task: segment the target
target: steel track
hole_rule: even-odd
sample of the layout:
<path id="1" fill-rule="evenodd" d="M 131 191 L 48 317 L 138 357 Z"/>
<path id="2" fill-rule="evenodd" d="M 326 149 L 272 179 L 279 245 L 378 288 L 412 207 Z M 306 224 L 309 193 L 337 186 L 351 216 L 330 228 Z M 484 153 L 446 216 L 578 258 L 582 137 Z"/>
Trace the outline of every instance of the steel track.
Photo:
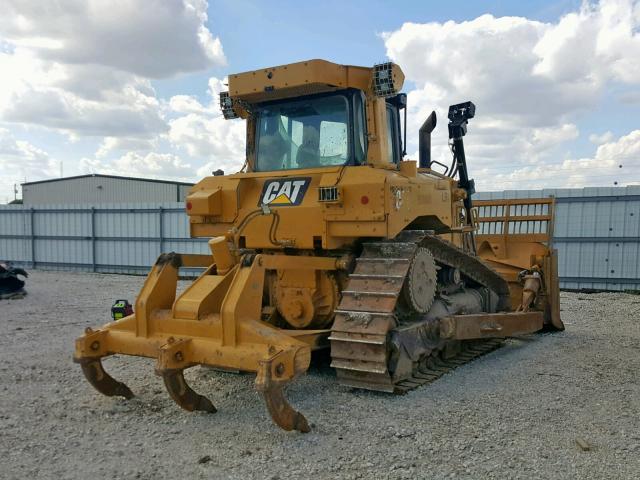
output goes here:
<path id="1" fill-rule="evenodd" d="M 331 366 L 336 369 L 338 379 L 341 384 L 353 387 L 386 392 L 403 393 L 433 381 L 455 368 L 499 347 L 503 343 L 501 339 L 462 342 L 458 344 L 460 351 L 450 358 L 444 358 L 441 349 L 434 350 L 413 362 L 410 376 L 396 379 L 389 370 L 390 354 L 394 346 L 390 344 L 391 333 L 398 327 L 400 294 L 414 255 L 419 246 L 428 248 L 438 264 L 458 268 L 468 279 L 497 293 L 503 302 L 508 301 L 508 285 L 500 276 L 477 258 L 466 253 L 454 245 L 424 231 L 405 231 L 394 240 L 363 243 L 362 255 L 356 259 L 356 266 L 342 295 L 330 337 L 332 362 Z"/>

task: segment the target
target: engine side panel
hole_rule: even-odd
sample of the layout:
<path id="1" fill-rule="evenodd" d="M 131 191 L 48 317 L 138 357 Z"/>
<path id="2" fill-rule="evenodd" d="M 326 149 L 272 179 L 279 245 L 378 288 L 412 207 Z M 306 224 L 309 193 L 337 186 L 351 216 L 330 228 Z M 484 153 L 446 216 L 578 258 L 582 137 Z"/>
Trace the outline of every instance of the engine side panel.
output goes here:
<path id="1" fill-rule="evenodd" d="M 461 202 L 454 199 L 457 189 L 454 181 L 422 173 L 404 173 L 398 170 L 365 166 L 342 167 L 288 171 L 278 173 L 242 173 L 228 176 L 208 177 L 193 187 L 187 199 L 187 212 L 190 217 L 191 235 L 195 237 L 211 237 L 223 235 L 233 228 L 238 229 L 242 245 L 247 248 L 279 248 L 272 242 L 274 238 L 296 248 L 305 249 L 319 248 L 330 249 L 345 248 L 361 237 L 392 238 L 413 222 L 422 220 L 425 225 L 442 231 L 456 225 L 455 213 Z M 263 204 L 269 208 L 267 214 L 259 214 Z M 274 216 L 269 212 L 277 212 L 277 224 Z"/>

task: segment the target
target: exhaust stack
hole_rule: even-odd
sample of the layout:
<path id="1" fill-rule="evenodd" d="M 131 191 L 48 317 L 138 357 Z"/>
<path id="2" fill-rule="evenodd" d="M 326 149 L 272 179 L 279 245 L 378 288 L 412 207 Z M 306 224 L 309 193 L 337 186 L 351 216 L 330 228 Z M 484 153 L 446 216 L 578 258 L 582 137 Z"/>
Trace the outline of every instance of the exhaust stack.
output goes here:
<path id="1" fill-rule="evenodd" d="M 436 128 L 437 119 L 435 111 L 432 112 L 419 129 L 419 168 L 429 168 L 431 163 L 431 132 Z"/>

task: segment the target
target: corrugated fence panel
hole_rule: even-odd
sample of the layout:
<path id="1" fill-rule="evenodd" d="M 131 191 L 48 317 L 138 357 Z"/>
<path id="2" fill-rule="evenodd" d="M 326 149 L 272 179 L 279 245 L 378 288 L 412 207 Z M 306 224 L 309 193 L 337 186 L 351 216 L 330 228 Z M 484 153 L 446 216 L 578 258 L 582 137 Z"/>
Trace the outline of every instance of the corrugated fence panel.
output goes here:
<path id="1" fill-rule="evenodd" d="M 193 239 L 189 237 L 189 221 L 182 202 L 158 203 L 55 205 L 38 206 L 34 209 L 24 206 L 0 206 L 0 260 L 7 260 L 30 267 L 135 274 L 145 274 L 161 252 L 208 253 L 207 239 Z M 474 198 L 487 199 L 556 197 L 554 244 L 559 253 L 559 270 L 562 287 L 569 289 L 640 290 L 640 186 L 573 189 L 517 190 L 478 193 Z"/>
<path id="2" fill-rule="evenodd" d="M 31 234 L 31 214 L 29 210 L 20 206 L 8 205 L 6 206 L 0 206 L 0 261 L 5 261 L 9 260 L 22 263 L 29 261 L 31 257 L 31 248 L 29 242 L 25 240 L 26 236 Z"/>
<path id="3" fill-rule="evenodd" d="M 158 205 L 149 203 L 81 205 L 45 205 L 32 208 L 25 206 L 0 206 L 0 260 L 6 260 L 32 268 L 135 274 L 146 274 L 161 252 L 208 253 L 207 239 L 193 239 L 189 237 L 188 220 L 182 202 L 169 202 Z M 193 269 L 185 269 L 184 275 L 197 274 Z"/>
<path id="4" fill-rule="evenodd" d="M 181 238 L 189 234 L 189 219 L 185 212 L 183 204 L 179 204 L 178 211 L 166 211 L 164 215 L 165 220 L 163 233 L 166 238 Z"/>
<path id="5" fill-rule="evenodd" d="M 160 213 L 158 209 L 153 210 L 140 207 L 140 210 L 116 210 L 112 212 L 108 210 L 97 210 L 95 213 L 95 228 L 96 236 L 101 237 L 126 237 L 147 238 L 152 237 L 157 238 L 160 236 L 159 229 L 159 217 Z"/>
<path id="6" fill-rule="evenodd" d="M 169 252 L 171 251 L 184 253 L 201 254 L 206 254 L 211 253 L 206 242 L 198 241 L 167 241 L 164 243 L 165 247 L 165 251 Z"/>
<path id="7" fill-rule="evenodd" d="M 36 260 L 36 264 L 72 263 L 91 264 L 91 240 L 59 239 L 36 239 L 35 244 Z"/>
<path id="8" fill-rule="evenodd" d="M 559 271 L 562 289 L 640 290 L 640 185 L 626 187 L 589 187 L 581 189 L 556 189 L 490 192 L 477 193 L 477 199 L 536 198 L 552 196 L 556 197 L 554 232 L 554 244 L 559 253 Z"/>
<path id="9" fill-rule="evenodd" d="M 96 264 L 101 265 L 126 266 L 149 266 L 153 264 L 160 254 L 159 245 L 157 241 L 133 241 L 121 240 L 117 241 L 111 240 L 97 240 L 95 245 L 96 251 Z"/>

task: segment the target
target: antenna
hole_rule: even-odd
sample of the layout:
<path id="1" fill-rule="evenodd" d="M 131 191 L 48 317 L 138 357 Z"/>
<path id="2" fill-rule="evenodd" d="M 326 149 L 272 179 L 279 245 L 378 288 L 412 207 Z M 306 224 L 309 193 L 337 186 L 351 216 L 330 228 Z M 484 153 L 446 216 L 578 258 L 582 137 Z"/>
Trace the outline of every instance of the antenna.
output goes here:
<path id="1" fill-rule="evenodd" d="M 60 178 L 63 178 L 63 160 L 61 160 L 60 163 Z"/>

